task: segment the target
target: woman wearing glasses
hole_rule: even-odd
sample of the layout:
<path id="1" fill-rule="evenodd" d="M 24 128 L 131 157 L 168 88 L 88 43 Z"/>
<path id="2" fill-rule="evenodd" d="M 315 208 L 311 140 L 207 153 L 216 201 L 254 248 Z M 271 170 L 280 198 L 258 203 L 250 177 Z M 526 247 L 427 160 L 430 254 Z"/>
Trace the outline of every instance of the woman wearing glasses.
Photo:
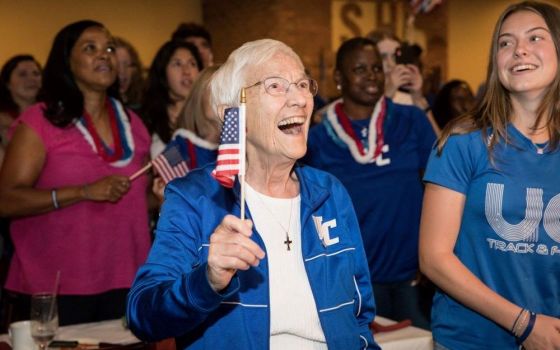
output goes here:
<path id="1" fill-rule="evenodd" d="M 337 52 L 334 78 L 342 93 L 342 102 L 336 102 L 328 107 L 321 123 L 310 130 L 308 152 L 306 158 L 308 164 L 332 173 L 346 186 L 355 207 L 366 251 L 379 315 L 398 320 L 411 319 L 416 326 L 428 328 L 429 322 L 420 309 L 416 279 L 418 268 L 418 235 L 423 188 L 420 177 L 435 139 L 434 132 L 422 111 L 416 107 L 395 104 L 384 96 L 384 75 L 381 57 L 375 44 L 367 38 L 354 38 L 343 43 Z"/>
<path id="2" fill-rule="evenodd" d="M 232 189 L 221 186 L 211 175 L 212 166 L 192 171 L 185 177 L 174 180 L 167 187 L 154 244 L 147 262 L 139 271 L 128 301 L 128 320 L 133 333 L 147 341 L 175 336 L 180 349 L 378 349 L 368 327 L 374 316 L 374 303 L 367 264 L 359 233 L 358 223 L 348 195 L 340 183 L 330 175 L 308 167 L 297 166 L 296 161 L 306 153 L 307 135 L 317 83 L 306 76 L 300 58 L 286 45 L 275 40 L 265 39 L 247 43 L 233 52 L 225 63 L 214 75 L 211 84 L 213 107 L 218 110 L 237 105 L 241 88 L 246 87 L 247 108 L 246 204 L 241 203 L 240 184 L 236 180 Z M 247 220 L 239 219 L 241 205 L 247 205 Z"/>

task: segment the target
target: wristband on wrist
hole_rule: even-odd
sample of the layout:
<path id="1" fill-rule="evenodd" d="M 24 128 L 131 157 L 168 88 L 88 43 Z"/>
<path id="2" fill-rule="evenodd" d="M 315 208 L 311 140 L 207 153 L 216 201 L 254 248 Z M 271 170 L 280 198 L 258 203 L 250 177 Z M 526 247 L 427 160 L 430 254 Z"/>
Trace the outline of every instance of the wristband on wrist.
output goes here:
<path id="1" fill-rule="evenodd" d="M 525 312 L 526 309 L 522 308 L 520 312 L 518 314 L 514 322 L 510 331 L 514 336 L 515 334 L 515 330 L 519 320 L 520 320 L 521 315 Z"/>
<path id="2" fill-rule="evenodd" d="M 58 209 L 59 209 L 59 204 L 57 198 L 57 191 L 56 189 L 52 189 L 51 192 L 51 197 L 53 205 L 55 210 Z"/>
<path id="3" fill-rule="evenodd" d="M 516 338 L 522 335 L 522 334 L 524 330 L 527 326 L 529 320 L 530 314 L 529 310 L 525 309 L 522 314 L 518 322 L 515 327 L 514 334 Z"/>
<path id="4" fill-rule="evenodd" d="M 427 113 L 431 111 L 433 109 L 428 105 L 427 107 L 423 109 L 424 113 Z"/>
<path id="5" fill-rule="evenodd" d="M 532 331 L 534 327 L 536 319 L 536 313 L 530 311 L 530 315 L 528 323 L 523 333 L 519 336 L 517 340 L 518 344 L 522 344 L 528 337 Z"/>

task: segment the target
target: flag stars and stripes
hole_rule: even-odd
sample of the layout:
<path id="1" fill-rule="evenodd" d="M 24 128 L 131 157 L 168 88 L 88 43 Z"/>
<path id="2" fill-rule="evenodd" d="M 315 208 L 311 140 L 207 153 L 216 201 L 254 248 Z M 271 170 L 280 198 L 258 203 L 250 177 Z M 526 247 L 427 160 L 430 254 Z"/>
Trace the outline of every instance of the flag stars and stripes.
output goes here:
<path id="1" fill-rule="evenodd" d="M 181 177 L 186 175 L 189 171 L 188 166 L 185 160 L 176 146 L 172 146 L 163 151 L 162 153 L 152 160 L 152 163 L 157 172 L 162 178 L 166 184 L 173 179 L 177 177 Z"/>
<path id="2" fill-rule="evenodd" d="M 221 184 L 226 187 L 233 187 L 235 175 L 239 174 L 240 168 L 240 136 L 239 132 L 240 125 L 239 108 L 229 108 L 225 110 L 224 122 L 220 137 L 220 144 L 218 148 L 218 153 L 216 167 L 212 173 L 212 176 Z"/>
<path id="3" fill-rule="evenodd" d="M 229 108 L 225 118 L 223 129 L 221 133 L 221 144 L 226 144 L 239 143 L 239 116 L 237 110 L 232 112 Z"/>

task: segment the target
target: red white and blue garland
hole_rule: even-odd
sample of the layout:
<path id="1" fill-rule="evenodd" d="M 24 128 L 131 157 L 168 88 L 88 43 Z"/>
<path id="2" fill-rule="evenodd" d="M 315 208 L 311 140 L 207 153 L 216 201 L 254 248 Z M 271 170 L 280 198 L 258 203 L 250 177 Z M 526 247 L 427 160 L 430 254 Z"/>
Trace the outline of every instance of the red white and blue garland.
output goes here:
<path id="1" fill-rule="evenodd" d="M 113 142 L 114 148 L 112 149 L 106 146 L 99 136 L 94 126 L 88 113 L 84 111 L 84 115 L 80 119 L 76 120 L 75 125 L 80 132 L 91 147 L 93 151 L 112 166 L 117 167 L 126 167 L 131 161 L 134 154 L 134 143 L 132 135 L 130 121 L 123 105 L 117 100 L 108 97 L 106 107 L 108 112 L 113 138 Z"/>
<path id="2" fill-rule="evenodd" d="M 195 147 L 196 146 L 200 148 L 205 149 L 210 151 L 214 151 L 218 149 L 218 145 L 201 138 L 190 130 L 181 128 L 176 130 L 173 135 L 173 140 L 179 138 L 183 139 L 186 145 L 186 149 L 188 154 L 188 165 L 190 169 L 198 168 L 198 164 Z"/>
<path id="3" fill-rule="evenodd" d="M 209 150 L 216 150 L 218 149 L 218 145 L 201 138 L 193 132 L 191 130 L 180 128 L 175 131 L 173 135 L 173 139 L 177 136 L 179 136 L 185 139 L 187 139 L 195 145 L 202 148 Z"/>
<path id="4" fill-rule="evenodd" d="M 378 155 L 379 155 L 384 144 L 383 129 L 383 122 L 385 118 L 387 108 L 385 98 L 382 96 L 375 106 L 369 124 L 368 149 L 364 148 L 361 141 L 356 135 L 351 125 L 350 119 L 342 112 L 342 103 L 333 103 L 327 107 L 326 117 L 339 139 L 346 144 L 349 149 L 351 154 L 356 161 L 361 164 L 366 164 L 374 162 Z"/>

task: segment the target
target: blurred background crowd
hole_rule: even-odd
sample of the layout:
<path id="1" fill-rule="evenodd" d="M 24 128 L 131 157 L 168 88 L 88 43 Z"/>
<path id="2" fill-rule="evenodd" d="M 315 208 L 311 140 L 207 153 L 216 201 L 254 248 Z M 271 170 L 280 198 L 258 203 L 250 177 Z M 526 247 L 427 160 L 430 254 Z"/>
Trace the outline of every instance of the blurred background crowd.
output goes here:
<path id="1" fill-rule="evenodd" d="M 315 98 L 313 123 L 319 124 L 339 102 L 357 115 L 371 110 L 377 101 L 363 101 L 352 92 L 360 83 L 348 63 L 355 58 L 355 48 L 375 44 L 382 63 L 375 73 L 385 78 L 380 88 L 393 103 L 405 122 L 394 130 L 420 129 L 415 137 L 397 131 L 384 137 L 405 143 L 417 152 L 417 158 L 394 159 L 387 172 L 362 173 L 359 167 L 350 173 L 345 165 L 323 156 L 327 131 L 317 129 L 309 138 L 309 153 L 304 161 L 336 174 L 349 190 L 358 215 L 371 272 L 378 314 L 396 320 L 411 319 L 416 326 L 429 329 L 433 285 L 418 273 L 418 235 L 422 194 L 422 175 L 431 147 L 448 122 L 472 109 L 483 88 L 489 38 L 497 13 L 512 1 L 432 1 L 430 7 L 418 7 L 418 1 L 392 0 L 351 1 L 335 0 L 292 1 L 284 0 L 267 2 L 202 0 L 153 2 L 147 1 L 103 1 L 81 4 L 59 0 L 47 4 L 28 0 L 14 4 L 0 0 L 0 29 L 7 38 L 0 53 L 0 200 L 1 234 L 0 281 L 3 287 L 0 297 L 0 332 L 15 320 L 29 318 L 29 294 L 51 289 L 57 272 L 61 271 L 59 309 L 61 325 L 122 317 L 125 298 L 137 268 L 144 262 L 152 240 L 167 178 L 152 169 L 134 178 L 130 176 L 167 150 L 176 149 L 190 170 L 215 161 L 222 121 L 209 106 L 208 84 L 213 74 L 232 49 L 257 38 L 271 37 L 285 42 L 300 55 L 310 76 L 318 82 L 319 90 Z M 358 139 L 367 139 L 368 135 L 360 135 L 367 125 L 354 125 Z M 409 220 L 398 222 L 406 202 Z M 384 149 L 372 158 L 382 167 Z M 357 36 L 366 42 L 342 45 Z"/>

